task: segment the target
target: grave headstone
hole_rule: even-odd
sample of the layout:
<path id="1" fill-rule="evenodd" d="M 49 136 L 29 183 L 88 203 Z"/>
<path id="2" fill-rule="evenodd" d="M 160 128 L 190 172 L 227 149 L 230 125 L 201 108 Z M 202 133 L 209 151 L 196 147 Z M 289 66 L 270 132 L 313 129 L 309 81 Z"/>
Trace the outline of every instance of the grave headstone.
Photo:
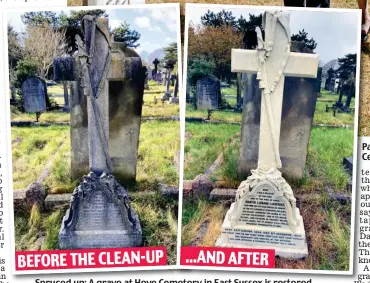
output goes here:
<path id="1" fill-rule="evenodd" d="M 142 66 L 141 60 L 138 54 L 121 43 L 111 42 L 111 63 L 107 78 L 108 82 L 105 86 L 109 101 L 109 152 L 113 166 L 113 173 L 120 182 L 126 184 L 135 180 L 137 168 L 138 148 L 144 90 L 145 71 Z M 75 58 L 71 58 L 61 63 L 60 59 L 54 60 L 55 70 L 55 80 L 67 80 L 65 76 L 69 76 L 68 80 L 72 81 L 71 94 L 71 150 L 72 154 L 71 163 L 71 169 L 72 179 L 75 180 L 83 176 L 89 168 L 87 140 L 88 127 L 87 110 L 87 101 L 86 97 L 81 90 L 81 80 L 78 74 L 81 72 L 79 63 L 75 62 Z"/>
<path id="2" fill-rule="evenodd" d="M 159 58 L 154 58 L 156 59 L 152 62 L 154 66 L 154 71 L 153 69 L 154 74 L 157 74 L 158 72 L 158 66 L 160 62 L 158 59 Z"/>
<path id="3" fill-rule="evenodd" d="M 176 62 L 175 62 L 171 60 L 167 60 L 164 66 L 166 70 L 166 82 L 165 80 L 166 87 L 166 91 L 163 96 L 162 98 L 163 102 L 165 100 L 169 100 L 171 96 L 170 85 L 171 87 L 171 80 L 172 76 L 171 75 L 172 71 L 174 68 Z"/>
<path id="4" fill-rule="evenodd" d="M 284 102 L 282 106 L 281 128 L 280 141 L 280 153 L 283 166 L 280 170 L 288 180 L 298 180 L 303 178 L 312 124 L 316 105 L 319 83 L 317 79 L 291 77 L 287 76 L 285 79 L 284 90 Z M 261 92 L 259 88 L 259 83 L 255 74 L 244 74 L 247 78 L 247 86 L 244 92 L 242 121 L 241 132 L 241 146 L 238 164 L 238 172 L 240 176 L 247 176 L 251 169 L 257 168 L 259 141 L 261 102 Z"/>
<path id="5" fill-rule="evenodd" d="M 174 88 L 173 97 L 171 97 L 169 101 L 170 101 L 171 104 L 178 104 L 179 102 L 178 94 L 179 86 L 179 81 L 178 74 L 176 74 L 175 79 L 175 84 Z"/>
<path id="6" fill-rule="evenodd" d="M 24 105 L 25 112 L 30 113 L 45 112 L 46 108 L 47 89 L 45 81 L 40 78 L 36 77 L 30 77 L 22 83 L 22 90 Z"/>
<path id="7" fill-rule="evenodd" d="M 207 75 L 197 81 L 196 86 L 196 90 L 197 108 L 200 109 L 218 109 L 219 107 L 219 101 L 221 96 L 220 87 L 220 83 L 218 79 L 214 76 L 212 75 Z"/>
<path id="8" fill-rule="evenodd" d="M 64 104 L 62 108 L 63 113 L 64 112 L 68 112 L 70 111 L 69 100 L 69 99 L 68 82 L 66 81 L 63 82 L 64 99 Z"/>
<path id="9" fill-rule="evenodd" d="M 153 79 L 153 71 L 149 66 L 147 70 L 148 75 L 148 79 L 151 80 Z"/>
<path id="10" fill-rule="evenodd" d="M 82 27 L 85 38 L 85 43 L 77 36 L 78 53 L 75 58 L 80 72 L 77 73 L 81 82 L 81 90 L 87 99 L 87 122 L 88 126 L 87 141 L 85 146 L 89 148 L 89 174 L 83 178 L 82 182 L 75 190 L 72 196 L 69 209 L 63 219 L 59 237 L 59 249 L 108 248 L 140 246 L 142 239 L 142 232 L 138 217 L 131 207 L 129 199 L 125 189 L 117 182 L 112 172 L 113 167 L 109 154 L 109 120 L 108 73 L 112 71 L 111 52 L 107 22 L 102 21 L 96 22 L 95 17 L 85 16 L 82 22 Z M 120 148 L 125 148 L 126 144 Z"/>
<path id="11" fill-rule="evenodd" d="M 262 248 L 275 249 L 275 255 L 285 258 L 302 258 L 308 256 L 308 251 L 303 221 L 300 211 L 296 206 L 296 201 L 292 189 L 282 176 L 278 169 L 282 167 L 279 148 L 281 122 L 285 76 L 310 77 L 314 79 L 317 75 L 319 60 L 318 55 L 290 52 L 291 40 L 290 42 L 289 15 L 278 11 L 266 11 L 263 16 L 263 29 L 266 33 L 263 39 L 261 29 L 256 29 L 258 37 L 258 50 L 232 50 L 232 72 L 259 73 L 258 78 L 262 92 L 262 105 L 260 122 L 258 168 L 251 171 L 252 175 L 242 182 L 237 192 L 236 199 L 227 213 L 222 226 L 222 233 L 215 245 L 226 247 Z M 268 84 L 273 80 L 274 84 Z"/>

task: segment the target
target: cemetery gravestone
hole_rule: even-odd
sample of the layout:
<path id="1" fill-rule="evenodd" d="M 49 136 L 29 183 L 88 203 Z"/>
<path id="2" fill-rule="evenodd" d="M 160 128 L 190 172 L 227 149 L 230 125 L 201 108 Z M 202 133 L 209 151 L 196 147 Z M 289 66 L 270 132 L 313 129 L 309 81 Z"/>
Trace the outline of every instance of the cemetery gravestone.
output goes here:
<path id="1" fill-rule="evenodd" d="M 281 171 L 288 180 L 298 180 L 303 178 L 310 136 L 319 88 L 317 79 L 309 78 L 286 77 L 285 79 L 281 123 L 280 146 L 279 146 L 282 163 Z M 238 165 L 238 172 L 240 176 L 247 176 L 251 169 L 257 168 L 259 143 L 261 100 L 261 93 L 256 74 L 243 74 L 247 79 L 247 86 L 244 90 L 243 107 L 241 134 L 241 147 Z"/>
<path id="2" fill-rule="evenodd" d="M 196 84 L 196 88 L 197 108 L 200 109 L 218 109 L 219 107 L 219 100 L 221 96 L 220 87 L 220 83 L 218 79 L 214 76 L 212 75 L 208 75 L 198 80 Z"/>
<path id="3" fill-rule="evenodd" d="M 59 236 L 59 247 L 62 249 L 131 247 L 141 245 L 142 237 L 141 228 L 138 217 L 131 207 L 129 199 L 125 190 L 116 180 L 112 172 L 113 167 L 109 154 L 109 110 L 108 83 L 107 78 L 112 65 L 108 26 L 107 22 L 97 22 L 93 16 L 84 16 L 83 21 L 83 29 L 85 37 L 85 43 L 77 36 L 78 53 L 76 55 L 76 63 L 79 67 L 78 75 L 81 82 L 81 89 L 87 100 L 87 121 L 88 125 L 87 142 L 85 146 L 89 148 L 89 175 L 83 177 L 83 181 L 74 191 L 69 208 L 63 220 Z"/>
<path id="4" fill-rule="evenodd" d="M 46 110 L 47 89 L 45 81 L 37 77 L 31 77 L 23 82 L 22 87 L 22 91 L 24 103 L 24 108 L 27 113 L 35 113 L 42 112 Z"/>
<path id="5" fill-rule="evenodd" d="M 158 66 L 160 62 L 158 59 L 159 58 L 154 58 L 156 59 L 152 62 L 155 68 L 154 69 L 154 74 L 157 74 L 158 72 Z"/>
<path id="6" fill-rule="evenodd" d="M 148 75 L 148 79 L 151 80 L 153 79 L 153 72 L 151 68 L 149 67 L 147 71 Z"/>
<path id="7" fill-rule="evenodd" d="M 170 101 L 171 104 L 177 104 L 179 103 L 179 99 L 177 95 L 178 95 L 179 83 L 178 74 L 176 74 L 175 79 L 175 84 L 174 88 L 173 97 L 171 97 L 169 101 Z"/>
<path id="8" fill-rule="evenodd" d="M 252 175 L 240 184 L 235 201 L 227 213 L 222 228 L 222 233 L 216 244 L 217 246 L 232 247 L 266 248 L 275 250 L 275 255 L 286 258 L 302 258 L 308 255 L 308 250 L 302 216 L 296 205 L 296 201 L 292 189 L 282 176 L 278 168 L 282 167 L 279 149 L 280 133 L 285 76 L 310 77 L 314 79 L 317 75 L 319 59 L 317 55 L 290 52 L 290 44 L 289 15 L 278 11 L 265 12 L 263 16 L 263 28 L 265 32 L 265 39 L 263 39 L 261 30 L 257 27 L 258 43 L 258 50 L 232 50 L 232 72 L 259 73 L 260 87 L 262 91 L 262 107 L 261 111 L 259 155 L 257 169 L 251 171 Z M 274 82 L 271 86 L 270 82 Z"/>
<path id="9" fill-rule="evenodd" d="M 145 71 L 142 66 L 140 57 L 137 53 L 130 49 L 125 47 L 124 43 L 111 42 L 111 63 L 107 78 L 108 82 L 105 86 L 109 102 L 109 152 L 113 166 L 113 172 L 115 176 L 120 182 L 129 183 L 136 179 L 138 148 L 144 90 Z M 87 99 L 81 90 L 81 80 L 78 74 L 81 72 L 79 63 L 74 61 L 74 57 L 67 60 L 60 59 L 54 60 L 55 80 L 73 80 L 71 90 L 71 149 L 72 153 L 71 164 L 71 169 L 72 179 L 75 180 L 81 177 L 89 170 L 88 151 L 87 143 L 88 125 Z"/>

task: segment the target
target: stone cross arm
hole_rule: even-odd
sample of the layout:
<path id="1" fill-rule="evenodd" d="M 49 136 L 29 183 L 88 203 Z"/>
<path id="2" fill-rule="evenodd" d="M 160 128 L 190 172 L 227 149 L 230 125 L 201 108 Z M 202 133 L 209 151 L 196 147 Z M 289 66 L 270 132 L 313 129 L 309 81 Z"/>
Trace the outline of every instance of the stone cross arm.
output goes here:
<path id="1" fill-rule="evenodd" d="M 111 56 L 112 54 L 111 62 L 107 78 L 107 80 L 112 81 L 121 81 L 132 78 L 132 76 L 136 71 L 138 69 L 142 68 L 141 58 L 134 52 L 124 47 L 124 44 L 120 43 L 113 42 Z M 54 72 L 54 81 L 76 81 L 80 76 L 80 65 L 77 57 L 67 56 L 69 57 L 54 58 L 53 62 Z"/>
<path id="2" fill-rule="evenodd" d="M 287 63 L 285 68 L 283 72 L 284 76 L 297 77 L 316 78 L 319 62 L 319 55 L 315 54 L 297 53 L 291 52 Z M 232 72 L 249 73 L 257 73 L 259 65 L 258 51 L 256 50 L 232 49 L 232 55 L 231 66 Z"/>

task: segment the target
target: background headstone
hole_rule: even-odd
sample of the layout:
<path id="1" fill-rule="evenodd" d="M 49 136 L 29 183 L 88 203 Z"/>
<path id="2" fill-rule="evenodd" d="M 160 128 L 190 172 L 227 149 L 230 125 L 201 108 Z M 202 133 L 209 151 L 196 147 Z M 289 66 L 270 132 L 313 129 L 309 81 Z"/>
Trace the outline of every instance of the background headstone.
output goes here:
<path id="1" fill-rule="evenodd" d="M 25 112 L 30 113 L 36 113 L 45 111 L 46 109 L 47 89 L 45 81 L 37 77 L 31 77 L 23 82 L 22 86 L 22 90 L 24 105 Z"/>
<path id="2" fill-rule="evenodd" d="M 219 100 L 221 95 L 220 90 L 220 83 L 218 79 L 214 76 L 212 75 L 208 75 L 198 80 L 196 84 L 196 90 L 197 108 L 200 109 L 218 109 L 219 107 Z"/>

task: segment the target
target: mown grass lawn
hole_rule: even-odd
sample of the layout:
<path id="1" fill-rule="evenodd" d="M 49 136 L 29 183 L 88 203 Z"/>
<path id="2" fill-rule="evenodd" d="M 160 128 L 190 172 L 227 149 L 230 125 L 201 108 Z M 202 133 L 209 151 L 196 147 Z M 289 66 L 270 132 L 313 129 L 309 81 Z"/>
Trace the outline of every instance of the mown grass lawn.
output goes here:
<path id="1" fill-rule="evenodd" d="M 341 113 L 337 111 L 335 116 L 333 115 L 333 111 L 326 112 L 326 106 L 332 106 L 338 99 L 338 94 L 332 94 L 328 91 L 322 90 L 322 96 L 317 99 L 315 111 L 313 121 L 314 124 L 321 124 L 334 126 L 345 125 L 354 126 L 354 113 Z M 242 113 L 238 112 L 230 112 L 230 110 L 219 110 L 212 112 L 210 119 L 212 121 L 235 122 L 242 123 Z M 195 108 L 193 104 L 187 104 L 186 111 L 186 118 L 191 118 L 189 117 L 208 119 L 208 110 L 199 110 Z M 352 99 L 350 107 L 353 108 L 355 107 L 355 98 Z M 344 96 L 342 101 L 345 103 L 346 97 Z M 234 106 L 236 103 L 236 92 L 235 95 L 235 101 Z"/>

